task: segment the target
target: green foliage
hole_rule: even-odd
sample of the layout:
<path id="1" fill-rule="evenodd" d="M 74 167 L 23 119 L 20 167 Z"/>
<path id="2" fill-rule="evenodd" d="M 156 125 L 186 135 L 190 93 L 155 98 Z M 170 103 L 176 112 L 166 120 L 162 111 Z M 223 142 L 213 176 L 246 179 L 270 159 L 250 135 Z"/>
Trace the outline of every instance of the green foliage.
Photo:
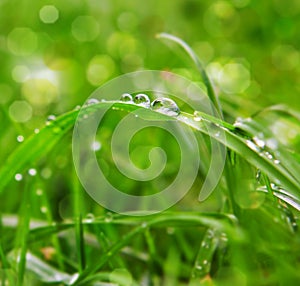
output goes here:
<path id="1" fill-rule="evenodd" d="M 123 285 L 299 285 L 300 249 L 299 222 L 300 200 L 300 118 L 298 102 L 299 53 L 295 47 L 299 44 L 295 27 L 299 20 L 300 6 L 293 0 L 289 6 L 273 0 L 272 5 L 261 1 L 160 1 L 148 1 L 142 5 L 137 1 L 66 1 L 49 4 L 9 1 L 0 2 L 0 55 L 3 60 L 0 75 L 1 164 L 0 169 L 0 285 Z M 148 155 L 138 156 L 134 151 L 144 145 L 166 148 L 169 161 L 161 179 L 148 182 L 137 182 L 124 177 L 113 164 L 110 143 L 114 129 L 125 116 L 133 112 L 143 121 L 174 121 L 193 130 L 199 141 L 199 151 L 202 164 L 195 182 L 188 195 L 169 210 L 150 216 L 129 216 L 112 213 L 98 205 L 86 194 L 75 173 L 71 152 L 72 130 L 79 114 L 82 119 L 111 106 L 97 134 L 101 147 L 96 153 L 97 159 L 105 168 L 109 182 L 121 182 L 125 192 L 148 195 L 157 192 L 157 185 L 165 185 L 171 182 L 179 162 L 178 147 L 170 135 L 160 130 L 149 130 L 137 136 L 130 145 L 133 161 L 144 169 L 149 165 Z M 189 78 L 206 91 L 222 119 L 190 108 L 178 102 L 182 112 L 176 117 L 133 104 L 119 101 L 103 102 L 74 109 L 75 104 L 81 104 L 93 89 L 118 75 L 140 69 L 170 70 Z M 226 148 L 227 155 L 223 175 L 214 192 L 208 199 L 199 202 L 199 191 L 204 181 L 210 161 L 211 138 Z M 174 54 L 153 37 L 162 30 L 174 32 L 192 44 L 192 48 L 175 36 L 163 33 L 160 37 L 180 45 L 196 65 L 196 70 L 181 49 Z M 56 117 L 51 116 L 45 124 L 48 114 L 62 114 Z"/>

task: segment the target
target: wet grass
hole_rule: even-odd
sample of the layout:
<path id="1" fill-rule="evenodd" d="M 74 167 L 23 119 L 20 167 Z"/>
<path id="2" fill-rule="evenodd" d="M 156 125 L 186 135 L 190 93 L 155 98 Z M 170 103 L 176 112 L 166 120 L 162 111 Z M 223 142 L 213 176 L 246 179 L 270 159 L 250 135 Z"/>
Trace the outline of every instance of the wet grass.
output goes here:
<path id="1" fill-rule="evenodd" d="M 46 124 L 40 131 L 24 141 L 9 157 L 0 170 L 0 190 L 3 207 L 0 229 L 1 285 L 108 285 L 177 285 L 296 285 L 300 280 L 298 269 L 300 265 L 300 239 L 298 227 L 300 205 L 299 154 L 298 141 L 288 142 L 279 137 L 286 135 L 274 131 L 274 122 L 284 122 L 287 128 L 300 128 L 298 113 L 281 106 L 266 108 L 248 118 L 239 118 L 230 112 L 237 103 L 228 99 L 218 102 L 205 71 L 188 46 L 179 39 L 166 35 L 161 35 L 174 41 L 188 51 L 204 78 L 210 97 L 222 119 L 198 111 L 194 114 L 183 111 L 176 117 L 160 113 L 148 108 L 121 101 L 94 103 L 58 116 Z M 228 150 L 223 175 L 213 195 L 203 203 L 198 201 L 198 192 L 204 176 L 201 172 L 187 200 L 164 212 L 148 216 L 131 216 L 115 214 L 100 207 L 85 194 L 76 176 L 71 158 L 71 131 L 79 114 L 87 116 L 98 110 L 111 106 L 114 114 L 135 112 L 140 118 L 160 121 L 172 119 L 192 129 L 195 134 L 211 137 Z M 56 164 L 68 166 L 63 172 L 49 178 L 45 174 L 45 169 L 55 170 Z M 37 174 L 27 172 L 33 168 L 37 169 Z M 16 181 L 16 174 L 22 174 L 22 179 Z M 108 124 L 107 130 L 113 128 Z"/>

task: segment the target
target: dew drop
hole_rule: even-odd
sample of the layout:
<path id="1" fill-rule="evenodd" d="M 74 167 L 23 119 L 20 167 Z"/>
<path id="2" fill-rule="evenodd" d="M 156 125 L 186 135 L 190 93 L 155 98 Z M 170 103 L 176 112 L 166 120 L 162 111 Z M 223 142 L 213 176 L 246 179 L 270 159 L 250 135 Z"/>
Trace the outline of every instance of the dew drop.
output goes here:
<path id="1" fill-rule="evenodd" d="M 112 213 L 108 212 L 105 217 L 104 221 L 107 223 L 109 223 L 113 221 L 113 217 Z"/>
<path id="2" fill-rule="evenodd" d="M 31 176 L 35 176 L 37 174 L 37 170 L 33 168 L 31 168 L 28 170 L 28 174 Z"/>
<path id="3" fill-rule="evenodd" d="M 205 265 L 209 263 L 207 262 L 209 261 L 205 260 L 203 261 L 203 265 Z"/>
<path id="4" fill-rule="evenodd" d="M 273 159 L 272 153 L 271 155 L 269 152 L 265 152 L 265 156 L 269 159 Z"/>
<path id="5" fill-rule="evenodd" d="M 57 118 L 56 117 L 55 115 L 49 115 L 46 121 L 46 125 L 50 125 L 52 121 L 53 121 Z"/>
<path id="6" fill-rule="evenodd" d="M 276 159 L 274 161 L 275 164 L 280 164 L 280 160 Z"/>
<path id="7" fill-rule="evenodd" d="M 169 115 L 170 116 L 178 116 L 180 112 L 180 110 L 176 103 L 172 100 L 168 98 L 158 98 L 154 100 L 151 105 L 152 109 L 158 112 Z"/>
<path id="8" fill-rule="evenodd" d="M 102 145 L 101 144 L 99 141 L 96 141 L 92 142 L 91 146 L 90 146 L 92 151 L 99 151 L 100 150 Z"/>
<path id="9" fill-rule="evenodd" d="M 261 151 L 260 147 L 256 145 L 253 141 L 249 140 L 246 140 L 246 143 L 249 148 L 255 151 L 260 152 L 261 152 Z"/>
<path id="10" fill-rule="evenodd" d="M 126 93 L 122 94 L 122 95 L 120 99 L 121 101 L 126 102 L 133 102 L 133 98 L 132 98 L 131 94 L 127 93 Z"/>
<path id="11" fill-rule="evenodd" d="M 80 110 L 81 108 L 81 106 L 80 105 L 76 105 L 73 110 Z"/>
<path id="12" fill-rule="evenodd" d="M 37 134 L 41 131 L 37 128 L 35 130 L 34 128 L 34 133 Z"/>
<path id="13" fill-rule="evenodd" d="M 143 227 L 141 228 L 146 228 L 148 226 L 147 222 L 143 222 L 141 226 Z"/>
<path id="14" fill-rule="evenodd" d="M 85 217 L 86 222 L 90 223 L 94 221 L 95 220 L 95 216 L 91 213 L 89 213 L 86 215 L 86 219 Z"/>
<path id="15" fill-rule="evenodd" d="M 255 144 L 261 148 L 264 148 L 266 144 L 265 143 L 265 142 L 257 137 L 253 137 L 253 140 Z"/>
<path id="16" fill-rule="evenodd" d="M 195 111 L 193 115 L 194 117 L 194 121 L 199 122 L 202 120 L 202 117 L 198 111 Z"/>
<path id="17" fill-rule="evenodd" d="M 24 136 L 20 135 L 17 136 L 17 141 L 21 143 L 22 142 L 24 141 Z"/>
<path id="18" fill-rule="evenodd" d="M 22 174 L 18 173 L 15 175 L 15 180 L 17 181 L 21 181 L 23 178 Z"/>
<path id="19" fill-rule="evenodd" d="M 145 94 L 144 94 L 140 93 L 142 94 L 137 94 L 134 98 L 134 102 L 135 104 L 140 105 L 146 107 L 150 107 L 150 101 L 149 97 Z"/>
<path id="20" fill-rule="evenodd" d="M 89 98 L 91 99 L 88 99 L 85 105 L 86 106 L 94 105 L 95 104 L 99 103 L 99 100 L 94 98 Z"/>

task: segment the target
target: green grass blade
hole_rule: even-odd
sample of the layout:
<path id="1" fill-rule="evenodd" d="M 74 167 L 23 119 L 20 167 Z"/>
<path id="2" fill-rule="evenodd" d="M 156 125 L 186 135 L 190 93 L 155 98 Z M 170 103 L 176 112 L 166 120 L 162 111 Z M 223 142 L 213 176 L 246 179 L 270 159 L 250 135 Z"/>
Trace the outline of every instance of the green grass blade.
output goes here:
<path id="1" fill-rule="evenodd" d="M 201 75 L 205 85 L 207 89 L 207 93 L 209 97 L 213 103 L 220 116 L 222 117 L 222 109 L 220 104 L 216 96 L 210 80 L 203 66 L 195 52 L 191 49 L 189 45 L 181 39 L 173 35 L 166 33 L 161 33 L 157 35 L 157 38 L 167 39 L 180 45 L 187 53 L 195 64 L 198 70 Z"/>

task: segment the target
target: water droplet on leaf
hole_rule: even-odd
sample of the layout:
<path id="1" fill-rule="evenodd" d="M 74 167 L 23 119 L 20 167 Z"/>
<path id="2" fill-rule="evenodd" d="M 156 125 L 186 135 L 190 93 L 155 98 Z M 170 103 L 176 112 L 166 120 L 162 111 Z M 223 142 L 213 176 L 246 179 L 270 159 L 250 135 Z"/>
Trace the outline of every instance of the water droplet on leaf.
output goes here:
<path id="1" fill-rule="evenodd" d="M 99 100 L 94 98 L 90 98 L 90 100 L 89 98 L 86 104 L 86 106 L 93 105 L 99 103 Z"/>
<path id="2" fill-rule="evenodd" d="M 37 170 L 33 168 L 31 168 L 28 170 L 28 174 L 31 176 L 35 176 L 37 174 Z"/>
<path id="3" fill-rule="evenodd" d="M 56 117 L 55 115 L 49 115 L 46 121 L 46 125 L 50 125 L 52 121 L 53 121 L 57 118 Z"/>
<path id="4" fill-rule="evenodd" d="M 107 223 L 108 223 L 112 222 L 113 218 L 113 217 L 112 213 L 108 212 L 105 217 L 104 221 Z"/>
<path id="5" fill-rule="evenodd" d="M 120 99 L 121 101 L 126 102 L 133 102 L 133 98 L 132 98 L 131 94 L 127 93 L 126 93 L 122 94 L 122 95 Z"/>
<path id="6" fill-rule="evenodd" d="M 18 173 L 15 175 L 15 180 L 17 181 L 21 181 L 23 178 L 22 174 Z"/>
<path id="7" fill-rule="evenodd" d="M 151 105 L 152 109 L 158 112 L 171 116 L 178 116 L 180 112 L 180 110 L 176 103 L 172 100 L 168 98 L 158 98 L 154 100 Z"/>
<path id="8" fill-rule="evenodd" d="M 193 115 L 194 115 L 194 121 L 199 122 L 203 119 L 199 112 L 197 111 L 195 111 Z"/>
<path id="9" fill-rule="evenodd" d="M 145 94 L 137 94 L 134 98 L 134 103 L 138 105 L 140 105 L 146 107 L 150 107 L 150 101 L 149 97 Z"/>
<path id="10" fill-rule="evenodd" d="M 24 136 L 20 135 L 18 136 L 17 137 L 17 141 L 20 142 L 20 143 L 24 141 Z"/>

